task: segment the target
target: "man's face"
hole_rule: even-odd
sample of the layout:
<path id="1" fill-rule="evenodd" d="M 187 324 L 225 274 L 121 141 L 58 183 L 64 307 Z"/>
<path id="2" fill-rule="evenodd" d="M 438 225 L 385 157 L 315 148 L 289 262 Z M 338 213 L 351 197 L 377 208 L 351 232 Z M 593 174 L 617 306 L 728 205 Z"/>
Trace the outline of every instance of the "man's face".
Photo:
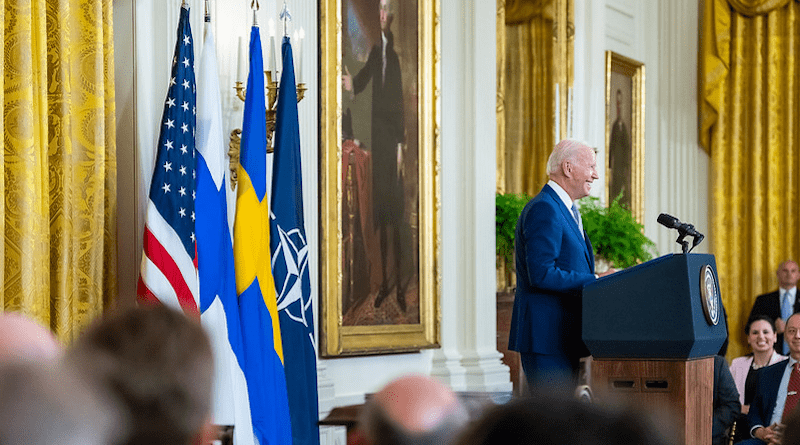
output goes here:
<path id="1" fill-rule="evenodd" d="M 798 268 L 798 264 L 793 261 L 786 261 L 780 265 L 777 274 L 780 288 L 789 289 L 795 286 L 800 278 L 800 268 Z"/>
<path id="2" fill-rule="evenodd" d="M 573 200 L 579 199 L 589 195 L 593 181 L 599 177 L 596 167 L 596 163 L 595 154 L 591 147 L 585 146 L 581 146 L 574 158 L 564 162 L 567 187 L 565 189 Z"/>
<path id="3" fill-rule="evenodd" d="M 790 351 L 790 355 L 797 360 L 800 359 L 800 315 L 796 314 L 789 317 L 786 324 L 785 331 L 785 340 L 787 341 Z"/>
<path id="4" fill-rule="evenodd" d="M 380 15 L 380 23 L 382 31 L 387 31 L 388 29 L 390 9 L 389 0 L 380 0 L 380 5 L 379 9 Z"/>

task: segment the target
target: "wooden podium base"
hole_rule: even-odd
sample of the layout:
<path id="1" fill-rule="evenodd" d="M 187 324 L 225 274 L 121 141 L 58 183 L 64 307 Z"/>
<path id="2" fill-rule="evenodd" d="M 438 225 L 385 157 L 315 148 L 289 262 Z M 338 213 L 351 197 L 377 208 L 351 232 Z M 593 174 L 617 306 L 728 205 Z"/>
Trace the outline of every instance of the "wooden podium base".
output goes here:
<path id="1" fill-rule="evenodd" d="M 675 443 L 690 445 L 710 445 L 712 436 L 713 391 L 713 357 L 687 360 L 642 360 L 638 359 L 622 360 L 593 360 L 591 364 L 591 386 L 596 402 L 600 405 L 619 401 L 629 403 L 647 410 L 664 428 L 665 434 L 674 435 Z"/>

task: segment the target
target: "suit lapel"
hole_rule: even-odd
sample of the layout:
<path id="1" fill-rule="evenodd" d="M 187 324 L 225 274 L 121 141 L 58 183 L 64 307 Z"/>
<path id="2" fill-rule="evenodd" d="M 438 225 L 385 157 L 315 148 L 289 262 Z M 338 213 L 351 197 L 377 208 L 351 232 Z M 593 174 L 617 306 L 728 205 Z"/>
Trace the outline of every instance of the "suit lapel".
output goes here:
<path id="1" fill-rule="evenodd" d="M 578 240 L 582 241 L 585 249 L 584 253 L 587 261 L 588 262 L 593 274 L 594 272 L 594 262 L 592 249 L 590 239 L 585 235 L 585 231 L 582 235 L 580 228 L 575 220 L 571 210 L 567 209 L 564 203 L 555 191 L 548 185 L 544 185 L 550 197 L 555 201 L 556 205 L 561 211 L 563 217 L 568 221 L 568 225 L 572 226 L 573 235 L 577 237 Z"/>
<path id="2" fill-rule="evenodd" d="M 774 375 L 775 376 L 768 380 L 773 380 L 779 383 L 774 386 L 770 385 L 771 388 L 769 394 L 770 399 L 769 402 L 770 402 L 769 406 L 764 407 L 769 409 L 765 411 L 765 416 L 770 416 L 776 404 L 778 393 L 780 389 L 780 383 L 783 375 L 790 360 L 786 359 L 785 358 L 785 362 L 782 366 L 778 366 L 774 369 L 772 369 Z M 765 421 L 769 421 L 770 419 L 766 417 Z"/>

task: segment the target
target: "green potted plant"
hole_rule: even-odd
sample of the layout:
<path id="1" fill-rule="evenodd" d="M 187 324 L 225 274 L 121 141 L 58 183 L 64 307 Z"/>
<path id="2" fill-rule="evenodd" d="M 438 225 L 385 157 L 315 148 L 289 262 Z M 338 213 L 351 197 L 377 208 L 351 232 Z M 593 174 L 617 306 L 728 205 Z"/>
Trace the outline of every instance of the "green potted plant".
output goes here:
<path id="1" fill-rule="evenodd" d="M 503 267 L 509 272 L 514 270 L 514 244 L 516 224 L 523 209 L 530 199 L 532 199 L 529 195 L 522 193 L 517 194 L 513 193 L 496 193 L 496 251 L 498 264 L 498 268 Z"/>
<path id="2" fill-rule="evenodd" d="M 656 254 L 655 243 L 643 234 L 643 225 L 636 221 L 628 207 L 620 203 L 621 193 L 606 207 L 601 206 L 599 198 L 593 197 L 586 197 L 581 200 L 580 210 L 584 228 L 592 243 L 596 258 L 604 259 L 616 268 L 624 269 L 649 260 Z"/>

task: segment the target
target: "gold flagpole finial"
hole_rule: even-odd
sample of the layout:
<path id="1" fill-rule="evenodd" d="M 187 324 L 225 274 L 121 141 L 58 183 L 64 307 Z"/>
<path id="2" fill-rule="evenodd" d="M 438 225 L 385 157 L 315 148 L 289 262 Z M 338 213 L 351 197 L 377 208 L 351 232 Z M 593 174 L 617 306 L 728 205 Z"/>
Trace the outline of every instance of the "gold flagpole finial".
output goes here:
<path id="1" fill-rule="evenodd" d="M 251 8 L 253 12 L 253 26 L 258 26 L 257 17 L 256 12 L 260 9 L 259 0 L 251 0 Z"/>

